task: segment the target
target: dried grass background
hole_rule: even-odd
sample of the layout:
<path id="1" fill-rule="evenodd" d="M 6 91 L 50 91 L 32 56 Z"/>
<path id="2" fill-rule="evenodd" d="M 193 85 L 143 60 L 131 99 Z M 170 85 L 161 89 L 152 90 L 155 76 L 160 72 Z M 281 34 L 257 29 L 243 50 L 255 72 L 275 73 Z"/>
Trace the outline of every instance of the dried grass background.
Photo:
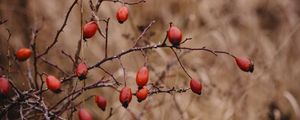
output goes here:
<path id="1" fill-rule="evenodd" d="M 88 91 L 77 100 L 77 103 L 89 95 L 98 94 L 105 96 L 108 100 L 108 109 L 104 112 L 97 108 L 92 99 L 81 106 L 89 108 L 95 119 L 105 119 L 109 113 L 109 108 L 113 107 L 113 116 L 109 119 L 133 119 L 152 120 L 165 119 L 175 120 L 180 119 L 197 120 L 300 120 L 299 104 L 300 100 L 300 63 L 299 59 L 300 53 L 300 23 L 300 0 L 148 0 L 144 4 L 129 6 L 129 19 L 123 24 L 119 24 L 115 18 L 115 12 L 122 4 L 109 2 L 104 2 L 101 6 L 98 15 L 102 18 L 111 17 L 109 32 L 109 56 L 114 55 L 131 47 L 135 38 L 140 34 L 137 26 L 146 26 L 153 20 L 157 21 L 142 40 L 153 44 L 163 40 L 165 36 L 165 32 L 169 26 L 169 22 L 172 22 L 182 30 L 184 38 L 190 37 L 194 38 L 182 46 L 199 47 L 205 46 L 211 49 L 228 51 L 238 56 L 247 56 L 254 61 L 255 69 L 253 74 L 242 72 L 235 64 L 232 58 L 221 55 L 217 57 L 205 52 L 190 52 L 181 59 L 191 75 L 204 83 L 204 92 L 200 97 L 190 92 L 178 94 L 161 94 L 150 96 L 146 101 L 139 103 L 133 98 L 128 110 L 122 108 L 119 102 L 117 92 L 109 88 L 101 88 Z M 10 29 L 12 33 L 11 45 L 14 51 L 22 47 L 29 47 L 31 38 L 31 29 L 37 26 L 43 26 L 37 38 L 39 52 L 43 51 L 52 41 L 57 31 L 62 24 L 65 15 L 73 0 L 0 0 L 0 16 L 9 20 L 5 24 L 0 26 L 1 51 L 0 62 L 1 66 L 7 66 L 6 54 L 7 50 L 6 40 L 7 36 L 6 28 Z M 80 35 L 80 10 L 78 4 L 72 12 L 66 27 L 57 44 L 45 58 L 50 61 L 60 66 L 68 73 L 72 73 L 72 63 L 59 52 L 63 50 L 74 55 Z M 168 62 L 177 60 L 169 49 L 158 49 L 148 52 L 149 64 L 152 68 L 151 70 L 150 83 L 157 79 L 156 73 L 162 72 Z M 81 56 L 91 65 L 102 59 L 104 55 L 104 46 L 105 40 L 98 35 L 85 43 Z M 127 80 L 131 88 L 136 91 L 135 73 L 143 64 L 144 60 L 139 51 L 121 58 L 127 73 Z M 164 81 L 164 86 L 170 87 L 188 87 L 189 78 L 184 73 L 176 61 L 176 65 L 167 72 L 167 77 Z M 27 71 L 31 69 L 32 59 L 25 63 L 21 63 L 17 66 L 13 66 L 13 80 L 21 89 L 28 89 L 25 74 L 18 71 Z M 117 61 L 107 62 L 103 67 L 116 75 L 119 81 L 123 81 L 122 70 Z M 89 72 L 87 82 L 91 83 L 107 75 L 100 70 L 95 69 Z M 57 76 L 64 77 L 57 70 L 41 61 L 39 69 Z M 47 91 L 46 96 L 48 104 L 53 104 L 66 93 L 56 95 Z M 87 0 L 84 0 L 84 20 L 89 20 L 91 14 Z M 100 24 L 101 29 L 105 30 L 105 24 Z M 10 113 L 12 117 L 17 113 Z M 74 118 L 78 119 L 75 113 Z"/>

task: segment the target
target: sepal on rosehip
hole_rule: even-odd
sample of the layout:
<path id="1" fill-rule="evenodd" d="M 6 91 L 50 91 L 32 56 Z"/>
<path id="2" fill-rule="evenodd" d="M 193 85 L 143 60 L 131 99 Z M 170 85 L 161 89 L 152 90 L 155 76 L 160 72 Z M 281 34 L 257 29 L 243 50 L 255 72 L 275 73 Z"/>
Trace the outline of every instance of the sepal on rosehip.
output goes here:
<path id="1" fill-rule="evenodd" d="M 124 6 L 122 7 L 120 7 L 117 12 L 116 15 L 116 17 L 119 23 L 121 24 L 127 20 L 128 18 L 128 8 Z"/>
<path id="2" fill-rule="evenodd" d="M 202 87 L 203 87 L 200 81 L 198 80 L 193 79 L 191 80 L 190 81 L 190 87 L 193 92 L 199 95 L 201 95 L 202 91 Z"/>
<path id="3" fill-rule="evenodd" d="M 30 57 L 32 53 L 31 49 L 27 48 L 22 48 L 18 50 L 15 55 L 17 60 L 21 61 L 25 61 L 26 60 Z"/>
<path id="4" fill-rule="evenodd" d="M 147 87 L 144 86 L 142 89 L 137 90 L 136 95 L 138 102 L 141 102 L 146 99 L 148 95 L 148 91 Z"/>
<path id="5" fill-rule="evenodd" d="M 241 70 L 247 72 L 251 72 L 251 74 L 254 70 L 254 65 L 252 61 L 248 58 L 244 57 L 235 57 L 235 59 L 236 63 Z"/>
<path id="6" fill-rule="evenodd" d="M 127 87 L 124 87 L 120 92 L 119 99 L 121 103 L 124 108 L 127 108 L 130 102 L 131 102 L 132 96 L 131 88 Z"/>
<path id="7" fill-rule="evenodd" d="M 98 107 L 101 108 L 104 112 L 106 107 L 107 102 L 105 98 L 102 96 L 95 96 L 95 101 Z"/>
<path id="8" fill-rule="evenodd" d="M 137 73 L 136 76 L 136 83 L 139 87 L 140 88 L 141 88 L 147 84 L 149 77 L 149 72 L 148 68 L 144 66 L 145 67 L 140 68 Z"/>
<path id="9" fill-rule="evenodd" d="M 89 111 L 83 108 L 81 108 L 78 113 L 79 120 L 93 120 L 92 116 L 89 112 Z"/>
<path id="10" fill-rule="evenodd" d="M 79 80 L 83 80 L 87 78 L 88 77 L 86 77 L 88 73 L 88 69 L 87 65 L 83 62 L 82 62 L 78 64 L 76 69 L 75 72 L 75 73 Z"/>
<path id="11" fill-rule="evenodd" d="M 8 94 L 10 90 L 10 85 L 8 79 L 3 76 L 0 76 L 0 97 L 2 98 L 3 97 L 7 97 Z"/>
<path id="12" fill-rule="evenodd" d="M 46 84 L 49 90 L 53 91 L 55 93 L 60 93 L 62 91 L 61 88 L 61 84 L 60 80 L 58 80 L 55 76 L 51 75 L 47 75 L 46 80 Z"/>

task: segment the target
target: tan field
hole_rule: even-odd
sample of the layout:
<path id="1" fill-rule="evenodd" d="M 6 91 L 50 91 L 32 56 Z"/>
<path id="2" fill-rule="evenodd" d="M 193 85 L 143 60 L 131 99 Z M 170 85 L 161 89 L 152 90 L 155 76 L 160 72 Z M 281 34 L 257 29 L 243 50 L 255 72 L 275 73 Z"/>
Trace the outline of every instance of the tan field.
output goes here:
<path id="1" fill-rule="evenodd" d="M 119 92 L 111 88 L 100 88 L 84 91 L 72 104 L 84 102 L 75 108 L 85 108 L 89 110 L 95 120 L 100 120 L 108 118 L 112 120 L 227 120 L 300 120 L 300 114 L 300 46 L 300 0 L 146 0 L 146 2 L 135 5 L 126 5 L 129 10 L 129 17 L 127 21 L 120 25 L 116 19 L 116 11 L 123 4 L 105 1 L 101 5 L 99 11 L 96 15 L 101 19 L 110 18 L 108 30 L 108 56 L 113 56 L 131 48 L 136 40 L 142 32 L 142 28 L 147 27 L 152 21 L 156 21 L 138 42 L 136 46 L 142 46 L 158 44 L 164 40 L 170 22 L 182 30 L 183 38 L 193 38 L 180 46 L 182 47 L 197 48 L 205 47 L 212 50 L 226 51 L 236 56 L 249 57 L 253 62 L 255 67 L 253 73 L 241 71 L 232 57 L 224 54 L 215 55 L 204 51 L 197 51 L 175 50 L 180 57 L 180 61 L 192 77 L 201 81 L 203 85 L 203 90 L 201 95 L 194 94 L 191 90 L 181 93 L 177 92 L 153 94 L 140 104 L 134 95 L 128 109 L 123 108 L 119 101 Z M 8 49 L 6 40 L 8 36 L 6 28 L 10 30 L 12 36 L 10 40 L 11 54 L 23 47 L 29 47 L 32 42 L 32 29 L 40 29 L 36 36 L 37 53 L 42 53 L 53 41 L 57 32 L 62 25 L 73 0 L 1 0 L 0 5 L 0 18 L 9 20 L 0 26 L 0 65 L 7 69 L 9 62 L 6 55 Z M 60 67 L 62 72 L 42 60 L 38 61 L 38 70 L 62 78 L 74 73 L 73 63 L 61 51 L 68 53 L 73 57 L 76 52 L 78 42 L 81 38 L 81 14 L 83 24 L 91 19 L 92 14 L 88 0 L 82 0 L 82 15 L 80 9 L 81 0 L 78 0 L 70 14 L 68 21 L 56 44 L 43 59 Z M 146 51 L 147 65 L 150 71 L 149 86 L 159 80 L 159 86 L 167 89 L 176 88 L 189 88 L 190 79 L 181 67 L 174 54 L 169 48 L 159 48 Z M 144 65 L 145 60 L 142 52 L 132 52 L 121 57 L 120 62 L 117 58 L 100 65 L 113 75 L 123 85 L 116 87 L 119 91 L 124 85 L 124 79 L 123 70 L 119 63 L 121 62 L 125 70 L 127 84 L 135 94 L 137 87 L 135 81 L 136 71 Z M 105 55 L 105 39 L 98 33 L 93 38 L 83 42 L 81 51 L 79 56 L 90 66 L 102 60 Z M 18 62 L 10 59 L 11 66 L 10 79 L 23 91 L 29 90 L 28 77 L 32 72 L 34 62 L 32 58 L 24 62 Z M 70 82 L 63 84 L 62 93 L 58 94 L 48 91 L 43 94 L 46 106 L 52 106 L 69 93 L 68 87 L 77 85 L 78 90 L 84 83 L 75 78 Z M 96 68 L 89 71 L 86 81 L 87 85 L 94 83 L 102 78 L 112 80 L 111 76 L 100 69 Z M 93 98 L 85 101 L 90 95 L 103 95 L 107 100 L 106 112 L 99 109 L 95 103 Z M 16 119 L 20 117 L 18 106 L 6 113 L 8 117 L 1 118 Z M 29 119 L 43 119 L 43 113 L 36 112 L 34 116 L 28 115 Z M 98 21 L 101 32 L 105 33 L 106 24 L 102 21 Z M 76 110 L 71 118 L 78 119 Z M 65 112 L 62 117 L 67 119 L 69 114 Z M 127 2 L 135 2 L 140 0 L 123 0 Z M 9 96 L 15 96 L 14 92 L 10 92 Z M 161 73 L 166 75 L 160 78 Z"/>

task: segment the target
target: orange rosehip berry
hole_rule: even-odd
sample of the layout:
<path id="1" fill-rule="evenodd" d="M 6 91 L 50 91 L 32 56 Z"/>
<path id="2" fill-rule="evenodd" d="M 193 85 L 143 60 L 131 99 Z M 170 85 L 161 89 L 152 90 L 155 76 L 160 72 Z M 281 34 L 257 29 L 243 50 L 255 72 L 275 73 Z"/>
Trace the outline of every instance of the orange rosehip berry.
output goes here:
<path id="1" fill-rule="evenodd" d="M 32 55 L 32 51 L 28 48 L 22 48 L 18 50 L 15 55 L 17 59 L 17 60 L 21 61 L 25 61 L 26 60 Z"/>
<path id="2" fill-rule="evenodd" d="M 182 40 L 182 33 L 179 28 L 178 28 L 175 26 L 171 26 L 168 31 L 168 34 L 167 34 L 169 42 L 174 46 L 178 46 Z"/>
<path id="3" fill-rule="evenodd" d="M 107 102 L 105 98 L 102 96 L 95 96 L 95 101 L 98 107 L 101 108 L 104 112 L 106 107 Z"/>
<path id="4" fill-rule="evenodd" d="M 83 28 L 83 38 L 90 38 L 94 36 L 95 35 L 98 28 L 98 26 L 96 22 L 95 21 L 91 21 L 91 22 L 86 23 Z"/>
<path id="5" fill-rule="evenodd" d="M 119 99 L 121 103 L 124 108 L 127 108 L 130 102 L 131 102 L 132 96 L 131 88 L 127 87 L 123 87 L 125 88 L 122 88 L 121 93 L 120 91 Z"/>
<path id="6" fill-rule="evenodd" d="M 148 81 L 149 77 L 149 71 L 147 67 L 143 67 L 139 69 L 136 75 L 136 84 L 140 87 L 142 87 L 146 85 Z"/>
<path id="7" fill-rule="evenodd" d="M 249 59 L 245 57 L 235 57 L 236 64 L 238 65 L 241 70 L 247 72 L 251 72 L 251 74 L 254 70 L 254 66 L 253 62 Z"/>
<path id="8" fill-rule="evenodd" d="M 202 91 L 202 85 L 200 81 L 198 80 L 193 79 L 191 80 L 190 81 L 190 87 L 193 92 L 200 95 Z"/>
<path id="9" fill-rule="evenodd" d="M 148 95 L 148 91 L 147 87 L 144 86 L 142 89 L 137 90 L 136 95 L 138 102 L 140 102 L 146 99 Z"/>
<path id="10" fill-rule="evenodd" d="M 119 23 L 121 24 L 127 20 L 128 18 L 128 8 L 124 6 L 122 7 L 120 7 L 117 12 L 116 15 L 116 17 Z"/>
<path id="11" fill-rule="evenodd" d="M 46 80 L 46 82 L 48 89 L 56 93 L 60 93 L 61 92 L 61 88 L 60 90 L 61 87 L 61 83 L 60 80 L 58 80 L 55 76 L 51 75 L 47 75 Z"/>

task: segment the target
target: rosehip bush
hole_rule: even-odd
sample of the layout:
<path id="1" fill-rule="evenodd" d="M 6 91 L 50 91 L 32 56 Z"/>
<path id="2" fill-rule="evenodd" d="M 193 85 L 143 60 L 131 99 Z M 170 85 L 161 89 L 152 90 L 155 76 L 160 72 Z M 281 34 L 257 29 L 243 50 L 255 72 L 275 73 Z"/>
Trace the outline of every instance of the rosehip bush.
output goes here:
<path id="1" fill-rule="evenodd" d="M 19 111 L 13 114 L 19 114 L 16 119 L 44 119 L 48 120 L 57 119 L 71 119 L 76 117 L 76 111 L 79 120 L 91 120 L 95 118 L 94 114 L 100 111 L 94 111 L 87 105 L 95 106 L 108 114 L 107 120 L 114 115 L 116 109 L 122 109 L 128 111 L 133 117 L 138 119 L 130 109 L 143 104 L 145 111 L 152 108 L 146 105 L 156 100 L 153 96 L 157 94 L 169 94 L 173 95 L 190 91 L 198 95 L 196 97 L 205 97 L 206 89 L 210 87 L 194 74 L 190 74 L 196 70 L 187 68 L 182 60 L 182 55 L 187 53 L 180 51 L 197 52 L 206 52 L 217 57 L 221 54 L 228 55 L 231 60 L 244 72 L 254 72 L 254 65 L 253 61 L 246 57 L 236 57 L 231 53 L 224 51 L 216 51 L 202 46 L 192 47 L 184 43 L 192 39 L 181 33 L 186 32 L 181 26 L 171 22 L 167 29 L 156 32 L 162 35 L 160 42 L 151 41 L 148 34 L 149 30 L 156 21 L 154 20 L 147 26 L 139 27 L 141 33 L 134 41 L 132 47 L 115 54 L 109 53 L 112 51 L 111 46 L 117 46 L 119 40 L 112 45 L 109 35 L 110 31 L 119 31 L 110 27 L 110 18 L 114 18 L 118 21 L 117 25 L 124 24 L 133 24 L 132 17 L 128 18 L 129 13 L 128 8 L 132 5 L 143 5 L 146 0 L 139 0 L 135 2 L 129 2 L 117 0 L 96 0 L 95 4 L 93 0 L 88 1 L 80 0 L 74 0 L 66 13 L 64 21 L 56 33 L 53 40 L 45 47 L 40 47 L 41 42 L 37 41 L 39 32 L 43 32 L 40 27 L 32 30 L 32 39 L 30 43 L 31 48 L 21 48 L 11 55 L 10 45 L 7 49 L 7 59 L 8 63 L 7 68 L 1 66 L 0 79 L 1 111 L 0 115 L 1 119 L 7 118 L 10 111 Z M 67 24 L 71 19 L 70 14 L 75 9 L 80 9 L 80 15 L 81 27 L 75 35 L 80 36 L 80 40 L 71 43 L 77 43 L 77 47 L 71 52 L 63 49 L 61 53 L 69 60 L 72 65 L 65 63 L 67 68 L 62 68 L 62 66 L 52 62 L 49 53 L 54 51 L 55 45 L 59 44 L 60 36 L 66 28 Z M 122 57 L 134 52 L 142 53 L 144 65 L 136 71 L 132 71 L 134 78 L 129 77 L 131 72 L 127 69 L 122 61 Z M 169 57 L 167 58 L 175 61 L 167 62 L 165 70 L 155 66 L 151 60 L 151 51 L 158 49 L 167 49 L 172 51 L 173 58 Z M 103 14 L 99 15 L 99 8 L 104 1 L 122 5 L 121 7 L 117 8 L 116 15 L 106 18 Z M 176 87 L 168 87 L 163 80 L 172 76 L 168 72 L 176 75 L 181 76 L 182 81 L 186 81 L 182 88 Z M 88 50 L 92 51 L 87 44 L 93 44 L 103 39 L 103 50 L 97 52 L 97 56 L 86 57 L 85 54 Z M 116 62 L 123 74 L 118 76 L 103 66 L 111 61 Z M 99 90 L 96 88 L 110 88 L 109 90 L 114 91 L 109 97 L 105 95 L 107 98 L 94 94 L 89 90 Z M 12 79 L 15 73 L 21 71 L 25 80 Z M 14 83 L 25 82 L 28 88 L 22 89 Z M 106 74 L 99 78 L 94 79 L 99 70 Z M 42 69 L 44 64 L 48 65 L 52 68 L 46 70 Z M 19 68 L 20 64 L 26 65 L 26 70 Z M 11 31 L 7 29 L 9 35 L 7 42 L 11 39 Z M 90 9 L 83 9 L 85 4 L 89 4 Z M 13 61 L 24 61 L 27 60 L 27 64 Z M 119 99 L 112 100 L 113 96 L 118 96 Z M 95 98 L 91 105 L 89 104 L 91 98 Z M 176 70 L 175 65 L 181 66 L 179 70 Z M 140 115 L 147 114 L 142 109 Z M 180 74 L 173 71 L 180 71 L 185 74 Z M 138 66 L 139 63 L 130 62 Z M 100 53 L 105 54 L 99 58 Z M 118 104 L 112 104 L 117 100 Z M 0 25 L 6 23 L 1 21 Z M 173 79 L 169 81 L 176 83 Z M 124 37 L 130 39 L 125 34 Z M 180 109 L 179 104 L 176 108 Z M 106 110 L 109 106 L 110 110 Z M 100 36 L 97 36 L 97 31 Z M 13 66 L 15 71 L 12 71 Z M 68 40 L 72 41 L 67 37 Z M 134 15 L 134 13 L 129 14 Z"/>

